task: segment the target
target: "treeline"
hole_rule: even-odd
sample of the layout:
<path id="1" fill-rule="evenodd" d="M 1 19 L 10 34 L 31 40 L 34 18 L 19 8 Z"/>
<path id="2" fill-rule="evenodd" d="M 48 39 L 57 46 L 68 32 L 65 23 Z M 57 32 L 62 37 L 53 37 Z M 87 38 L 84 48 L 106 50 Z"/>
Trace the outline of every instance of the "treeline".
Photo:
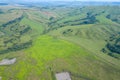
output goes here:
<path id="1" fill-rule="evenodd" d="M 8 25 L 18 22 L 22 20 L 24 16 L 23 15 L 20 17 L 15 19 L 8 22 L 4 24 L 2 24 L 3 29 L 4 28 Z"/>
<path id="2" fill-rule="evenodd" d="M 28 26 L 27 27 L 20 31 L 20 35 L 22 35 L 26 33 L 32 29 L 30 28 L 32 27 Z"/>
<path id="3" fill-rule="evenodd" d="M 112 56 L 112 57 L 115 57 L 118 58 L 119 57 L 120 58 L 120 56 L 118 56 L 118 54 L 120 55 L 120 33 L 115 34 L 111 36 L 107 42 L 106 46 L 105 46 L 105 48 L 102 49 L 102 50 L 104 53 L 108 53 L 108 55 Z M 116 56 L 117 55 L 117 56 Z"/>
<path id="4" fill-rule="evenodd" d="M 81 20 L 81 18 L 74 20 L 70 19 L 72 20 L 65 21 L 63 20 L 69 17 L 70 17 L 72 16 L 67 16 L 63 18 L 57 19 L 56 19 L 53 17 L 52 16 L 49 20 L 51 21 L 48 23 L 48 29 L 49 27 L 48 31 L 53 30 L 51 29 L 55 29 L 66 26 L 73 26 L 85 24 L 93 24 L 99 21 L 96 20 L 96 15 L 98 14 L 92 14 L 91 12 L 87 12 L 86 15 L 87 15 L 86 18 L 82 18 Z M 79 15 L 78 13 L 77 15 L 73 15 L 72 17 Z M 73 14 L 75 13 L 70 13 Z"/>
<path id="5" fill-rule="evenodd" d="M 116 6 L 112 7 L 109 11 L 109 13 L 106 17 L 106 18 L 111 19 L 111 20 L 120 24 L 120 6 Z"/>
<path id="6" fill-rule="evenodd" d="M 112 52 L 120 54 L 120 45 L 117 45 L 113 44 L 113 45 L 109 43 L 106 45 L 108 49 Z"/>
<path id="7" fill-rule="evenodd" d="M 111 20 L 120 24 L 120 16 L 119 18 L 120 15 L 114 15 L 110 14 L 106 16 L 106 18 L 111 19 Z"/>
<path id="8" fill-rule="evenodd" d="M 31 29 L 31 28 L 32 27 L 28 26 L 22 25 L 24 26 L 18 26 L 21 27 L 20 29 L 18 28 L 17 27 L 18 31 L 11 31 L 12 35 L 7 35 L 7 34 L 3 36 L 5 37 L 2 37 L 4 41 L 3 42 L 4 45 L 0 47 L 8 48 L 7 49 L 0 51 L 1 53 L 5 53 L 6 52 L 19 50 L 29 47 L 30 43 L 32 43 L 32 39 L 29 39 L 26 41 L 27 40 L 23 41 L 25 40 L 21 38 L 26 35 Z M 16 30 L 16 29 L 15 28 L 15 30 Z M 7 37 L 8 36 L 10 37 Z"/>
<path id="9" fill-rule="evenodd" d="M 107 44 L 106 46 L 111 52 L 120 54 L 120 34 L 118 34 L 116 35 L 109 38 L 111 38 Z"/>
<path id="10" fill-rule="evenodd" d="M 32 45 L 32 41 L 30 41 L 25 43 L 19 44 L 14 44 L 13 46 L 9 47 L 8 48 L 4 50 L 0 50 L 0 54 L 2 54 L 7 53 L 12 51 L 16 51 L 28 48 L 29 47 Z"/>
<path id="11" fill-rule="evenodd" d="M 29 47 L 32 45 L 32 39 L 29 34 L 30 31 L 32 30 L 30 26 L 28 25 L 21 25 L 20 22 L 23 18 L 25 15 L 24 13 L 21 17 L 17 18 L 6 23 L 2 25 L 0 29 L 2 33 L 3 31 L 4 35 L 5 36 L 1 36 L 0 40 L 2 41 L 1 44 L 3 45 L 0 45 L 0 54 L 4 53 L 8 53 L 8 52 L 21 50 Z M 26 39 L 26 36 L 30 38 Z"/>

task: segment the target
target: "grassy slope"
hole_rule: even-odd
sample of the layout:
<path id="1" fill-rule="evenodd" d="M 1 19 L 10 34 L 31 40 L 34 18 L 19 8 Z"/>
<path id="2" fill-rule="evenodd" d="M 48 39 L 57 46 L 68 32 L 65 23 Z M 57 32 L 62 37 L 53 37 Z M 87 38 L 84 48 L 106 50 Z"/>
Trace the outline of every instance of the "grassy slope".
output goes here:
<path id="1" fill-rule="evenodd" d="M 0 56 L 0 59 L 7 57 L 12 58 L 10 57 L 17 57 L 17 61 L 14 65 L 8 66 L 0 66 L 0 76 L 4 77 L 3 78 L 3 80 L 13 79 L 14 80 L 36 80 L 53 80 L 54 76 L 51 74 L 53 73 L 65 71 L 71 72 L 71 76 L 73 80 L 82 80 L 86 79 L 99 80 L 108 80 L 112 79 L 119 80 L 119 73 L 118 69 L 114 68 L 100 60 L 100 58 L 91 54 L 88 51 L 81 47 L 77 46 L 76 45 L 63 40 L 59 40 L 58 38 L 47 36 L 42 36 L 37 39 L 34 42 L 32 47 L 24 51 L 8 54 L 3 54 L 5 55 Z M 10 55 L 12 54 L 12 56 Z"/>
<path id="2" fill-rule="evenodd" d="M 2 8 L 4 12 L 5 13 L 1 14 L 0 15 L 1 20 L 0 18 L 0 24 L 2 24 L 15 19 L 21 16 L 23 12 L 23 11 L 18 10 L 14 10 L 8 11 L 9 9 L 9 7 L 0 7 L 1 10 Z M 12 8 L 15 9 L 15 8 L 16 7 Z M 11 9 L 11 8 L 10 7 L 10 9 Z M 6 11 L 6 9 L 7 9 L 7 10 Z"/>
<path id="3" fill-rule="evenodd" d="M 42 34 L 42 33 L 44 29 L 41 23 L 38 22 L 27 18 L 25 17 L 20 23 L 21 25 L 25 25 L 23 24 L 28 25 L 32 28 L 31 36 L 32 35 L 35 36 L 33 35 L 38 35 Z"/>
<path id="4" fill-rule="evenodd" d="M 104 54 L 97 54 L 100 53 L 100 49 L 105 45 L 105 36 L 108 36 L 108 33 L 112 33 L 112 29 L 114 32 L 118 30 L 118 27 L 114 28 L 110 28 L 117 25 L 118 24 L 114 24 L 103 16 L 100 17 L 97 17 L 98 20 L 100 20 L 100 24 L 89 25 L 73 26 L 69 26 L 58 29 L 48 33 L 54 37 L 46 36 L 42 36 L 35 40 L 32 47 L 22 51 L 12 53 L 4 54 L 0 56 L 0 60 L 7 58 L 17 57 L 17 61 L 14 65 L 8 66 L 0 66 L 0 76 L 2 76 L 4 80 L 12 79 L 15 80 L 54 80 L 54 74 L 57 72 L 61 72 L 66 71 L 71 72 L 72 76 L 71 74 L 73 80 L 84 80 L 88 79 L 93 80 L 119 80 L 120 70 L 119 65 L 120 67 L 120 61 L 119 61 Z M 26 18 L 24 18 L 21 22 L 20 24 L 26 24 L 30 26 L 33 30 L 33 31 L 30 35 L 34 36 L 33 37 L 42 33 L 43 29 L 44 29 L 42 24 L 30 19 Z M 67 30 L 72 28 L 73 32 L 63 36 L 62 32 Z M 80 34 L 76 35 L 75 34 L 77 30 L 80 31 Z M 72 17 L 67 20 L 72 19 L 76 19 L 76 17 Z M 105 26 L 107 25 L 105 21 L 108 23 L 111 23 L 111 25 Z M 64 40 L 60 40 L 59 38 L 64 39 Z M 67 19 L 63 21 L 64 23 Z M 63 41 L 65 40 L 69 40 L 67 41 Z M 63 15 L 62 12 L 61 15 Z"/>
<path id="5" fill-rule="evenodd" d="M 101 50 L 105 45 L 106 44 L 105 40 L 107 40 L 111 34 L 112 34 L 119 31 L 119 25 L 104 17 L 106 16 L 103 14 L 101 15 L 96 17 L 99 22 L 100 23 L 87 25 L 72 26 L 68 26 L 55 30 L 50 32 L 49 34 L 53 36 L 60 37 L 62 39 L 64 39 L 72 42 L 83 47 L 93 53 L 97 55 L 98 56 L 99 56 L 105 60 L 107 60 L 107 61 L 120 67 L 120 63 L 119 60 L 117 60 L 108 56 L 107 55 L 102 53 Z M 73 32 L 68 32 L 69 29 L 73 30 L 71 31 Z M 66 34 L 63 34 L 63 32 L 66 32 Z"/>

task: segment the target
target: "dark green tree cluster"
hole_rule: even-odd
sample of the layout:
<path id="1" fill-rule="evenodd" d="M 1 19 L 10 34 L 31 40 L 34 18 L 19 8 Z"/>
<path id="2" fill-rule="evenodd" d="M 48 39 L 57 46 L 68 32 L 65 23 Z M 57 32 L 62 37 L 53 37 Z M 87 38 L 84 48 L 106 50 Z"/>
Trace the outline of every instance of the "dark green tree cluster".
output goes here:
<path id="1" fill-rule="evenodd" d="M 107 54 L 113 57 L 120 58 L 120 33 L 118 33 L 113 35 L 112 35 L 107 42 L 106 47 L 101 50 L 105 53 L 109 53 Z"/>
<path id="2" fill-rule="evenodd" d="M 22 20 L 24 16 L 23 15 L 20 17 L 15 19 L 8 22 L 4 24 L 2 24 L 2 27 L 6 27 L 8 25 L 18 22 Z"/>
<path id="3" fill-rule="evenodd" d="M 112 36 L 111 36 L 109 41 L 106 46 L 110 51 L 116 53 L 120 54 L 120 33 L 117 34 Z"/>
<path id="4" fill-rule="evenodd" d="M 23 49 L 29 47 L 31 44 L 32 46 L 32 39 L 31 38 L 27 39 L 26 40 L 25 36 L 29 36 L 30 38 L 29 33 L 31 30 L 32 30 L 30 26 L 28 25 L 20 25 L 20 21 L 22 20 L 24 16 L 22 16 L 20 17 L 15 19 L 4 24 L 0 27 L 0 31 L 5 34 L 2 36 L 1 36 L 0 40 L 4 42 L 1 43 L 4 44 L 0 46 L 1 47 L 0 50 L 0 54 L 5 53 L 12 51 L 15 51 Z"/>
<path id="5" fill-rule="evenodd" d="M 61 18 L 55 19 L 57 18 L 51 17 L 49 19 L 50 22 L 48 22 L 48 28 L 49 26 L 48 31 L 62 27 L 66 26 L 70 25 L 68 26 L 73 26 L 87 24 L 93 24 L 97 22 L 98 22 L 96 18 L 96 15 L 98 14 L 95 14 L 90 11 L 91 12 L 86 12 L 85 15 L 86 13 L 86 17 L 84 18 L 78 18 L 74 20 L 71 19 L 65 20 L 69 17 L 73 17 L 81 15 L 79 14 L 81 13 L 76 14 L 75 12 L 81 12 L 77 10 L 79 9 L 76 10 L 76 11 L 68 13 L 73 15 L 69 15 L 65 14 L 67 15 Z M 74 15 L 75 14 L 77 15 Z"/>

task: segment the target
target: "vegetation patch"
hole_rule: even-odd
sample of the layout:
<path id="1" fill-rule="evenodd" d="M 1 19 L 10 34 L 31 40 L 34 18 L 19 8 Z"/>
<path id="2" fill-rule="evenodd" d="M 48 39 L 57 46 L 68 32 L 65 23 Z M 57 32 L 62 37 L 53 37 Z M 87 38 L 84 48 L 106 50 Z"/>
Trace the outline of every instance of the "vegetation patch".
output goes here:
<path id="1" fill-rule="evenodd" d="M 56 73 L 67 72 L 69 73 L 72 80 L 120 80 L 120 63 L 119 59 L 120 51 L 120 38 L 119 33 L 120 28 L 119 21 L 120 7 L 116 6 L 87 6 L 71 5 L 69 3 L 65 3 L 64 6 L 58 6 L 58 3 L 51 7 L 51 3 L 46 5 L 46 3 L 41 5 L 38 3 L 31 4 L 26 3 L 21 6 L 4 6 L 0 7 L 0 35 L 0 62 L 4 59 L 10 60 L 17 57 L 17 61 L 11 65 L 0 66 L 0 75 L 2 78 L 2 80 L 56 80 L 55 75 Z"/>
<path id="2" fill-rule="evenodd" d="M 109 55 L 114 57 L 120 59 L 120 33 L 116 33 L 118 34 L 115 34 L 111 36 L 110 37 L 108 41 L 107 42 L 106 47 L 101 50 L 105 53 L 108 53 Z"/>

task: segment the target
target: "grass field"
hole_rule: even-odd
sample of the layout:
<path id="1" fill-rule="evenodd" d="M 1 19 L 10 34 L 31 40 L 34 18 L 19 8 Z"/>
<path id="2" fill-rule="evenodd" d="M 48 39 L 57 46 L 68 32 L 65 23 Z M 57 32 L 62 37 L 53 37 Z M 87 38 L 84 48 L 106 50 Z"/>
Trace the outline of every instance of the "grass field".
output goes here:
<path id="1" fill-rule="evenodd" d="M 120 60 L 115 58 L 108 55 L 108 53 L 103 53 L 101 50 L 106 46 L 108 39 L 109 41 L 110 36 L 119 32 L 120 32 L 120 26 L 118 22 L 119 21 L 112 20 L 113 18 L 117 19 L 116 16 L 119 16 L 118 12 L 111 11 L 115 8 L 116 10 L 120 8 L 112 6 L 87 6 L 81 7 L 80 5 L 80 8 L 75 6 L 74 7 L 70 6 L 66 7 L 52 6 L 47 7 L 37 6 L 30 6 L 26 5 L 28 6 L 15 6 L 17 7 L 12 6 L 0 7 L 0 9 L 4 11 L 5 13 L 1 13 L 0 16 L 1 16 L 0 23 L 1 24 L 0 29 L 1 34 L 0 37 L 0 51 L 6 49 L 7 53 L 1 53 L 0 56 L 0 61 L 4 59 L 9 59 L 16 58 L 17 60 L 15 64 L 6 66 L 0 66 L 0 77 L 2 77 L 2 80 L 56 80 L 55 78 L 55 74 L 61 72 L 69 72 L 72 79 L 73 80 L 119 80 L 120 78 Z M 31 44 L 24 48 L 26 42 L 31 42 Z M 21 19 L 15 19 L 19 17 L 20 17 L 23 16 Z M 7 26 L 1 25 L 5 23 L 6 23 Z M 110 14 L 110 18 L 106 17 Z M 9 22 L 10 19 L 13 22 Z"/>
<path id="2" fill-rule="evenodd" d="M 0 75 L 3 76 L 3 80 L 11 79 L 18 80 L 53 80 L 54 76 L 55 75 L 51 75 L 52 71 L 55 74 L 57 72 L 67 71 L 70 72 L 73 80 L 78 80 L 78 78 L 85 79 L 96 80 L 100 80 L 104 79 L 107 80 L 112 79 L 119 80 L 119 71 L 108 64 L 100 60 L 100 58 L 91 54 L 86 50 L 83 48 L 69 42 L 63 40 L 59 40 L 58 38 L 47 36 L 42 36 L 37 39 L 34 42 L 32 47 L 27 49 L 28 50 L 22 50 L 24 51 L 8 54 L 3 55 L 0 57 L 1 59 L 5 57 L 7 58 L 9 55 L 9 58 L 12 57 L 17 57 L 17 61 L 14 65 L 8 66 L 0 66 Z M 106 76 L 105 75 L 106 73 L 110 73 Z M 4 70 L 4 74 L 2 73 Z M 12 54 L 12 56 L 10 55 Z M 97 75 L 94 75 L 95 74 Z"/>
<path id="3" fill-rule="evenodd" d="M 19 23 L 22 25 L 29 25 L 32 29 L 32 33 L 31 33 L 33 36 L 42 34 L 42 33 L 44 29 L 43 25 L 40 23 L 36 21 L 31 20 L 27 18 L 25 18 Z"/>

